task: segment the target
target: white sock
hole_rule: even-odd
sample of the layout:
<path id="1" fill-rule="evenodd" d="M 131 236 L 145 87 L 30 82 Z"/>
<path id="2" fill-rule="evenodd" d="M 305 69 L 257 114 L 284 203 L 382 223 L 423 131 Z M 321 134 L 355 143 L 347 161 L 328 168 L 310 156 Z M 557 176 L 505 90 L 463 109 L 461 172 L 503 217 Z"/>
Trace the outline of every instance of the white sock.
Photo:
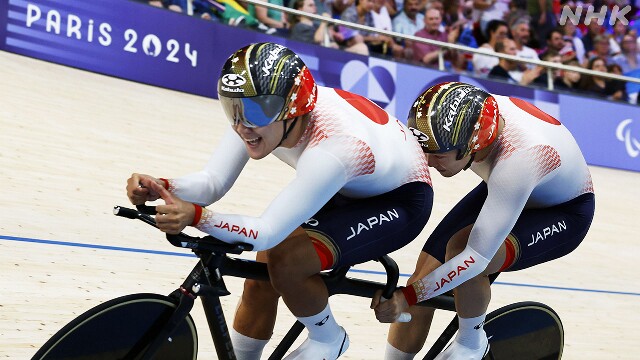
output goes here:
<path id="1" fill-rule="evenodd" d="M 269 340 L 255 339 L 239 333 L 235 329 L 231 329 L 230 332 L 231 338 L 236 356 L 237 360 L 259 360 L 261 357 L 264 348 Z"/>
<path id="2" fill-rule="evenodd" d="M 407 353 L 400 350 L 391 345 L 392 344 L 387 343 L 386 346 L 384 359 L 387 360 L 413 360 L 416 354 L 414 353 Z"/>
<path id="3" fill-rule="evenodd" d="M 477 349 L 481 347 L 483 337 L 486 337 L 483 327 L 486 315 L 487 314 L 483 314 L 473 318 L 463 318 L 459 317 L 459 329 L 456 338 L 456 342 L 471 349 Z"/>
<path id="4" fill-rule="evenodd" d="M 329 304 L 328 303 L 324 310 L 317 314 L 307 317 L 296 317 L 309 331 L 309 339 L 319 342 L 326 343 L 331 343 L 340 335 L 340 328 L 332 314 Z"/>

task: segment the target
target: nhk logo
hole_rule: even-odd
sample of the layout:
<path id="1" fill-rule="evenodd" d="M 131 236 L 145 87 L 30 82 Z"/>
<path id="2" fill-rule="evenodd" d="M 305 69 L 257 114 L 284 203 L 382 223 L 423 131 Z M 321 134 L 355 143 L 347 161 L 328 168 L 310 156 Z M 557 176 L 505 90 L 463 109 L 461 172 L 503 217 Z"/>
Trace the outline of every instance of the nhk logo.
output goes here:
<path id="1" fill-rule="evenodd" d="M 560 25 L 565 25 L 568 18 L 575 26 L 579 25 L 585 7 L 581 6 L 577 6 L 574 11 L 569 5 L 565 5 L 562 10 L 559 22 Z M 586 8 L 586 13 L 584 17 L 584 24 L 589 25 L 592 20 L 597 20 L 599 25 L 603 25 L 607 14 L 607 6 L 603 5 L 598 12 L 596 12 L 594 6 L 591 5 Z M 626 17 L 631 10 L 631 6 L 627 5 L 621 9 L 618 5 L 614 5 L 611 11 L 611 15 L 609 19 L 609 25 L 613 26 L 618 19 L 623 25 L 628 25 L 629 21 Z"/>

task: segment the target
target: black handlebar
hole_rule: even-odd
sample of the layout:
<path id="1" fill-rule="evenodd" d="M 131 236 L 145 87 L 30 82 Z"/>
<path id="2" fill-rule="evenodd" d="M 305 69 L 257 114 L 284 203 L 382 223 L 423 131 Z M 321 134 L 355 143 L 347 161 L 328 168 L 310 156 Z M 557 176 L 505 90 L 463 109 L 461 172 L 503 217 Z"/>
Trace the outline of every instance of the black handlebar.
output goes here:
<path id="1" fill-rule="evenodd" d="M 178 234 L 166 234 L 167 239 L 173 246 L 195 250 L 239 254 L 245 251 L 249 251 L 253 250 L 253 245 L 245 243 L 237 243 L 233 244 L 227 243 L 212 236 L 198 237 L 194 237 L 181 232 Z M 156 208 L 153 206 L 141 205 L 137 205 L 137 210 L 121 206 L 115 206 L 113 211 L 114 215 L 132 219 L 138 219 L 148 224 L 157 228 L 155 219 L 152 215 L 156 215 Z"/>
<path id="2" fill-rule="evenodd" d="M 396 262 L 392 258 L 386 255 L 377 260 L 384 266 L 387 276 L 387 281 L 385 286 L 383 289 L 382 296 L 387 299 L 391 298 L 397 287 L 397 283 L 399 278 L 399 269 Z"/>
<path id="3" fill-rule="evenodd" d="M 115 206 L 113 210 L 114 215 L 124 217 L 131 219 L 136 219 L 140 216 L 140 212 L 137 211 L 129 208 L 119 206 Z"/>
<path id="4" fill-rule="evenodd" d="M 150 215 L 154 215 L 158 212 L 157 211 L 155 206 L 141 205 L 136 205 L 136 208 L 140 213 Z"/>

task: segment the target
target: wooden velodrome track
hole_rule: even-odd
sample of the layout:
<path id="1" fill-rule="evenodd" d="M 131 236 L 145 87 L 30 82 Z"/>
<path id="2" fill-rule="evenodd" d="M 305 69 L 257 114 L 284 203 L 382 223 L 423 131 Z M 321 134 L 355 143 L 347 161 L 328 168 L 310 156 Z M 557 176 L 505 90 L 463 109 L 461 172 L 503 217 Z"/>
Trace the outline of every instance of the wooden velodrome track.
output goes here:
<path id="1" fill-rule="evenodd" d="M 44 341 L 75 316 L 105 300 L 130 293 L 147 292 L 167 294 L 176 288 L 194 265 L 194 258 L 167 243 L 161 233 L 145 224 L 112 216 L 112 206 L 127 203 L 124 188 L 126 179 L 133 171 L 168 177 L 178 176 L 202 168 L 227 124 L 217 101 L 126 81 L 0 52 L 0 358 L 29 359 Z M 597 196 L 597 213 L 590 233 L 579 249 L 565 258 L 520 272 L 503 274 L 494 288 L 490 310 L 517 301 L 532 300 L 547 303 L 559 313 L 565 325 L 565 359 L 637 359 L 640 317 L 640 286 L 636 269 L 640 248 L 638 240 L 638 205 L 640 198 L 640 174 L 595 167 L 591 168 Z M 260 162 L 251 161 L 232 191 L 213 209 L 257 215 L 293 175 L 293 171 L 270 156 Z M 335 315 L 351 335 L 351 346 L 343 359 L 381 359 L 388 326 L 376 322 L 367 299 L 336 295 L 331 300 Z M 404 274 L 410 273 L 425 237 L 459 197 L 479 181 L 470 173 L 444 181 L 435 171 L 433 175 L 436 198 L 433 215 L 422 236 L 407 247 L 393 254 Z M 193 314 L 199 329 L 201 359 L 216 358 L 199 302 Z M 227 278 L 232 295 L 222 299 L 230 321 L 242 284 L 240 279 Z M 281 337 L 294 320 L 282 304 L 274 338 Z M 380 264 L 366 263 L 356 269 L 372 271 L 352 274 L 381 281 Z M 434 322 L 434 329 L 441 329 L 453 314 L 441 312 Z"/>

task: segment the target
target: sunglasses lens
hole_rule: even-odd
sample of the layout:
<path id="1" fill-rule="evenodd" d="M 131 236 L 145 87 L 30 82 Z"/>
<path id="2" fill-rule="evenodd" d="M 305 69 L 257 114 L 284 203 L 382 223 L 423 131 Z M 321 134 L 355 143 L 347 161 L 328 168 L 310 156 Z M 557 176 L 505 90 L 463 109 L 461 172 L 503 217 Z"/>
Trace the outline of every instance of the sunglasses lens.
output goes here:
<path id="1" fill-rule="evenodd" d="M 277 120 L 284 106 L 284 99 L 275 95 L 264 95 L 255 97 L 241 98 L 231 98 L 220 96 L 220 100 L 224 111 L 231 124 L 234 125 L 241 123 L 247 127 L 260 127 L 268 125 Z"/>

